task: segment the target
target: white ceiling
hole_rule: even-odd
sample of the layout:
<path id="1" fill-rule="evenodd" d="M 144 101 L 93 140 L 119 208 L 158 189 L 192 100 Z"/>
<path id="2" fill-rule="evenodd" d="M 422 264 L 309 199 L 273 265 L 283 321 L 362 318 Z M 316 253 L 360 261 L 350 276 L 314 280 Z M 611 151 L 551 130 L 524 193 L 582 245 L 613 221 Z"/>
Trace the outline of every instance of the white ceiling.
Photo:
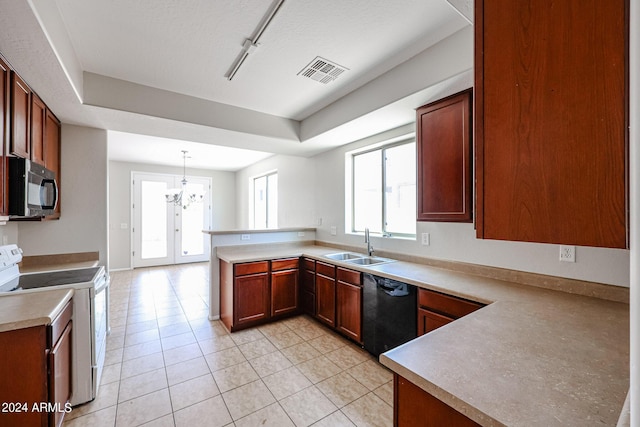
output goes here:
<path id="1" fill-rule="evenodd" d="M 109 155 L 112 159 L 168 164 L 168 158 L 180 158 L 180 149 L 197 149 L 195 143 L 228 148 L 197 157 L 211 159 L 196 167 L 236 170 L 273 153 L 310 155 L 413 120 L 413 109 L 426 98 L 407 91 L 400 97 L 376 97 L 375 84 L 444 39 L 470 25 L 451 3 L 468 15 L 469 0 L 442 0 L 286 0 L 232 81 L 224 77 L 246 39 L 250 37 L 272 4 L 271 0 L 30 0 L 26 2 L 0 0 L 0 50 L 64 122 L 109 129 Z M 318 55 L 349 69 L 337 80 L 324 85 L 296 74 Z M 414 87 L 427 92 L 443 82 L 436 79 Z M 251 149 L 260 153 L 229 151 L 228 147 Z M 348 108 L 350 101 L 359 97 L 358 108 Z"/>

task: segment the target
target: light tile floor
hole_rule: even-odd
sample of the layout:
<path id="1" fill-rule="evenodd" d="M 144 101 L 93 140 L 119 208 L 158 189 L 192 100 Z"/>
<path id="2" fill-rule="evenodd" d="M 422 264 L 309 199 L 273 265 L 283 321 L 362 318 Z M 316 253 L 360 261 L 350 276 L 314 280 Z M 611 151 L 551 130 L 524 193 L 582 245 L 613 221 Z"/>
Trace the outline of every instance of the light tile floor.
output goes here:
<path id="1" fill-rule="evenodd" d="M 65 426 L 222 426 L 328 426 L 392 426 L 392 374 L 365 351 L 306 316 L 298 316 L 259 327 L 229 334 L 219 321 L 208 321 L 208 262 L 178 266 L 158 267 L 111 273 L 111 334 L 108 338 L 106 364 L 96 400 L 73 409 L 65 418 Z"/>

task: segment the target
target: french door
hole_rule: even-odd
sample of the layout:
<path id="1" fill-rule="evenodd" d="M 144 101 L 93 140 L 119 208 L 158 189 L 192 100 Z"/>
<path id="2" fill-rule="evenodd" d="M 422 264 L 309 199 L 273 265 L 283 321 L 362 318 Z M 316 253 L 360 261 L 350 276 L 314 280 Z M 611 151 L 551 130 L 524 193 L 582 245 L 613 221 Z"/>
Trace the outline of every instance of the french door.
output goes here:
<path id="1" fill-rule="evenodd" d="M 202 201 L 182 204 L 168 203 L 165 196 L 171 189 L 181 188 L 182 175 L 147 174 L 134 172 L 132 176 L 133 190 L 132 216 L 133 220 L 132 235 L 132 253 L 133 267 L 143 267 L 205 261 L 209 260 L 209 247 L 208 236 L 201 231 L 210 227 L 211 213 L 211 178 L 187 177 L 186 192 L 204 194 Z"/>

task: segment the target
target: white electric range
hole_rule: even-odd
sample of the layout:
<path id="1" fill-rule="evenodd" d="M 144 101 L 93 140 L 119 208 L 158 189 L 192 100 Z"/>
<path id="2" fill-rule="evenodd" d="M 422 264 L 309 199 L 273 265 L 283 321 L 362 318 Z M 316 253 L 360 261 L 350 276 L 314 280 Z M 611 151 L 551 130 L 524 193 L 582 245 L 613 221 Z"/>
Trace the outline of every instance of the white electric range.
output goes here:
<path id="1" fill-rule="evenodd" d="M 21 274 L 17 265 L 22 259 L 22 251 L 15 245 L 0 246 L 0 297 L 16 292 L 36 292 L 62 288 L 73 288 L 72 367 L 72 386 L 71 405 L 75 406 L 95 399 L 104 364 L 106 349 L 106 337 L 109 329 L 108 320 L 109 277 L 105 270 L 104 266 Z"/>

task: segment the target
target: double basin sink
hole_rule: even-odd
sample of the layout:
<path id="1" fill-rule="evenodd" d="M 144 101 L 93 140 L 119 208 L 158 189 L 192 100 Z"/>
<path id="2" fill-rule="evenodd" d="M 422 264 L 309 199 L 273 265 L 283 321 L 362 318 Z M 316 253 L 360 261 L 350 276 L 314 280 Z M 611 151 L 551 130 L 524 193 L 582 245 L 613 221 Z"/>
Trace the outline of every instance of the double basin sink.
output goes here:
<path id="1" fill-rule="evenodd" d="M 350 264 L 361 265 L 373 265 L 391 262 L 395 260 L 379 257 L 369 256 L 362 254 L 350 252 L 341 252 L 339 253 L 328 254 L 324 257 L 334 260 L 339 261 L 343 261 Z"/>

